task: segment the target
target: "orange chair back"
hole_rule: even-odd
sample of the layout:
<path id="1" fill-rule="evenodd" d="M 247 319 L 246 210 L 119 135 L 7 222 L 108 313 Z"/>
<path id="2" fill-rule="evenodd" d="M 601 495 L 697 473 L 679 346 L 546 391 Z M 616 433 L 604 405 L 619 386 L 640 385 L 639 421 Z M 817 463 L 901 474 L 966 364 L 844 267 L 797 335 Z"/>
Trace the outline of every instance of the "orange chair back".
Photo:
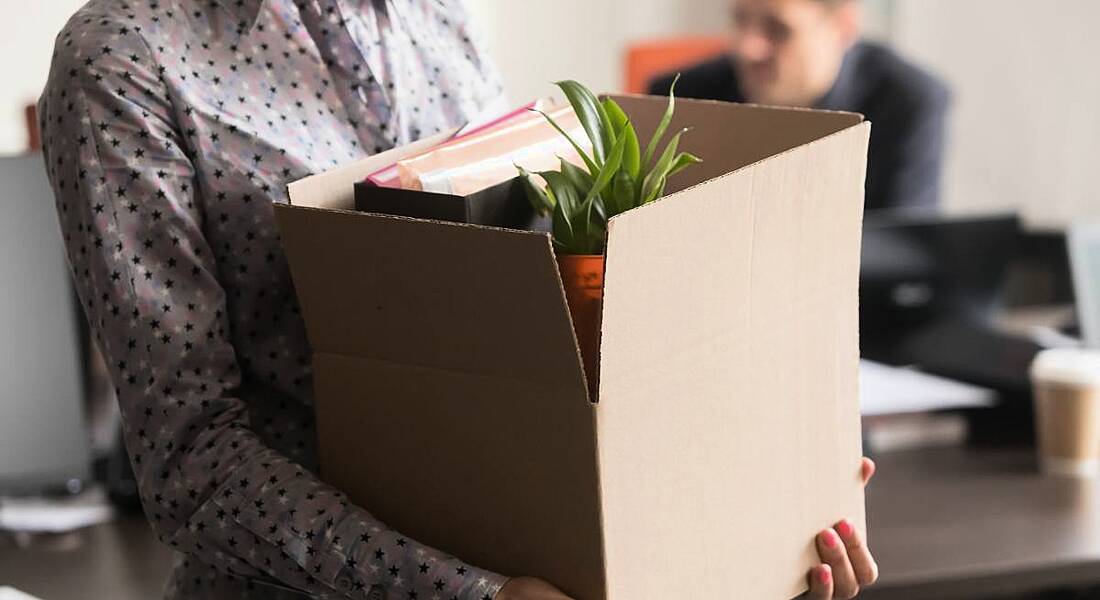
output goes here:
<path id="1" fill-rule="evenodd" d="M 25 105 L 24 111 L 27 136 L 28 150 L 35 151 L 41 149 L 41 142 L 38 122 L 36 105 L 32 104 Z"/>
<path id="2" fill-rule="evenodd" d="M 695 36 L 644 41 L 628 46 L 626 53 L 625 91 L 629 93 L 645 93 L 648 89 L 650 82 L 657 77 L 715 56 L 729 49 L 729 39 L 724 36 Z"/>

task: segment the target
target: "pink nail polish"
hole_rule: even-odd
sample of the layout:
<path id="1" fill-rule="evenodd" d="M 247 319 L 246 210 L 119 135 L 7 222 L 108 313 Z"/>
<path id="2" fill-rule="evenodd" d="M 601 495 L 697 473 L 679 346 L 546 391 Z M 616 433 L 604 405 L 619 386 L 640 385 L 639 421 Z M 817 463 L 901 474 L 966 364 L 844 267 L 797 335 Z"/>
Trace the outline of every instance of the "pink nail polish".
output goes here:
<path id="1" fill-rule="evenodd" d="M 822 585 L 826 586 L 830 585 L 832 581 L 832 577 L 831 572 L 827 569 L 822 569 L 819 573 L 819 580 Z"/>
<path id="2" fill-rule="evenodd" d="M 838 540 L 836 535 L 833 531 L 829 530 L 822 534 L 822 540 L 825 546 L 831 549 L 836 548 L 838 544 Z"/>
<path id="3" fill-rule="evenodd" d="M 837 525 L 836 529 L 842 537 L 848 538 L 853 536 L 855 532 L 853 525 L 847 520 L 843 520 Z"/>

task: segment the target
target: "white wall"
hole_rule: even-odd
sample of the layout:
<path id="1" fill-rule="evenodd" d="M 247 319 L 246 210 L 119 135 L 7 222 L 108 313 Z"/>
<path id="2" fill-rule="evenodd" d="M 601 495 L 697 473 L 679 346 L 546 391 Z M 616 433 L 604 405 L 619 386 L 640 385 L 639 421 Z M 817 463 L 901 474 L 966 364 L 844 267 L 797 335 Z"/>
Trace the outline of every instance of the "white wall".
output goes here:
<path id="1" fill-rule="evenodd" d="M 55 36 L 70 16 L 83 4 L 85 0 L 0 0 L 0 65 L 3 83 L 0 87 L 0 154 L 18 153 L 25 149 L 27 140 L 23 109 L 26 104 L 36 101 L 46 81 Z"/>
<path id="2" fill-rule="evenodd" d="M 1100 57 L 1100 39 L 1095 29 L 1100 20 L 1100 3 L 1095 0 L 1060 0 L 1043 4 L 1016 0 L 897 0 L 894 27 L 894 41 L 905 52 L 933 68 L 953 85 L 955 98 L 946 189 L 948 208 L 964 212 L 1020 209 L 1032 227 L 1056 227 L 1086 215 L 1100 216 L 1100 72 L 1095 61 Z"/>
<path id="3" fill-rule="evenodd" d="M 644 38 L 689 33 L 721 33 L 727 25 L 728 0 L 466 0 L 480 22 L 505 80 L 507 89 L 514 100 L 550 95 L 555 90 L 550 82 L 565 78 L 575 79 L 598 91 L 614 91 L 622 88 L 623 50 L 629 42 Z"/>

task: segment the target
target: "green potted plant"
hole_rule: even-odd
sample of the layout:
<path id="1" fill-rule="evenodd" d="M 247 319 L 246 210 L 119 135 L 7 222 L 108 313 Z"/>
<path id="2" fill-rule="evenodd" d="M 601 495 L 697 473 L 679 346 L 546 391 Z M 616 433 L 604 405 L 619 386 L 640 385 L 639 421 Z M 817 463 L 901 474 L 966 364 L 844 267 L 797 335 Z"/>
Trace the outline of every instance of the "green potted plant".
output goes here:
<path id="1" fill-rule="evenodd" d="M 670 177 L 701 161 L 695 155 L 679 151 L 680 140 L 686 129 L 674 134 L 658 155 L 658 150 L 674 116 L 675 98 L 671 91 L 667 108 L 653 136 L 643 148 L 632 124 L 623 109 L 611 98 L 598 99 L 588 88 L 574 81 L 557 82 L 578 116 L 590 143 L 590 154 L 548 115 L 541 113 L 569 141 L 581 158 L 586 169 L 562 159 L 560 170 L 534 173 L 519 168 L 529 198 L 537 213 L 552 216 L 552 235 L 558 263 L 591 394 L 596 392 L 599 335 L 607 223 L 612 217 L 661 198 Z"/>

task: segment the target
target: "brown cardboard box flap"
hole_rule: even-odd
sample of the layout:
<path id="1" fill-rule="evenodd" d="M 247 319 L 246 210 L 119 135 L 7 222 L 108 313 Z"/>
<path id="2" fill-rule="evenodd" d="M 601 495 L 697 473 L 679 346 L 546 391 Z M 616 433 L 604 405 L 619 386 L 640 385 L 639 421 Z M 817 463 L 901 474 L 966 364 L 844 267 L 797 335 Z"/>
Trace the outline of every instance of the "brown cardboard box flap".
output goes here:
<path id="1" fill-rule="evenodd" d="M 548 383 L 560 388 L 571 382 L 583 391 L 583 374 L 548 234 L 348 212 L 282 206 L 277 215 L 285 247 L 294 249 L 288 256 L 314 352 L 376 359 L 388 362 Z"/>
<path id="2" fill-rule="evenodd" d="M 609 598 L 729 598 L 731 564 L 738 573 L 788 574 L 738 578 L 738 598 L 791 598 L 805 588 L 805 574 L 815 561 L 811 534 L 846 516 L 863 528 L 863 497 L 857 474 L 861 452 L 858 404 L 858 321 L 857 298 L 863 169 L 869 126 L 864 123 L 615 218 L 610 227 L 606 269 L 598 429 Z M 669 573 L 689 573 L 689 578 L 669 577 Z"/>
<path id="3" fill-rule="evenodd" d="M 318 424 L 324 478 L 402 534 L 453 554 L 470 563 L 510 575 L 535 574 L 555 583 L 583 600 L 605 598 L 595 426 L 583 387 L 554 385 L 457 371 L 446 371 L 359 358 L 320 354 L 315 357 Z"/>
<path id="4" fill-rule="evenodd" d="M 705 161 L 670 180 L 669 193 L 736 171 L 752 164 L 859 124 L 864 120 L 862 115 L 846 112 L 771 107 L 677 98 L 674 118 L 666 135 L 686 128 L 690 130 L 682 138 L 682 148 L 697 154 Z M 624 109 L 637 129 L 640 140 L 649 140 L 667 105 L 667 99 L 633 95 L 612 95 Z"/>

